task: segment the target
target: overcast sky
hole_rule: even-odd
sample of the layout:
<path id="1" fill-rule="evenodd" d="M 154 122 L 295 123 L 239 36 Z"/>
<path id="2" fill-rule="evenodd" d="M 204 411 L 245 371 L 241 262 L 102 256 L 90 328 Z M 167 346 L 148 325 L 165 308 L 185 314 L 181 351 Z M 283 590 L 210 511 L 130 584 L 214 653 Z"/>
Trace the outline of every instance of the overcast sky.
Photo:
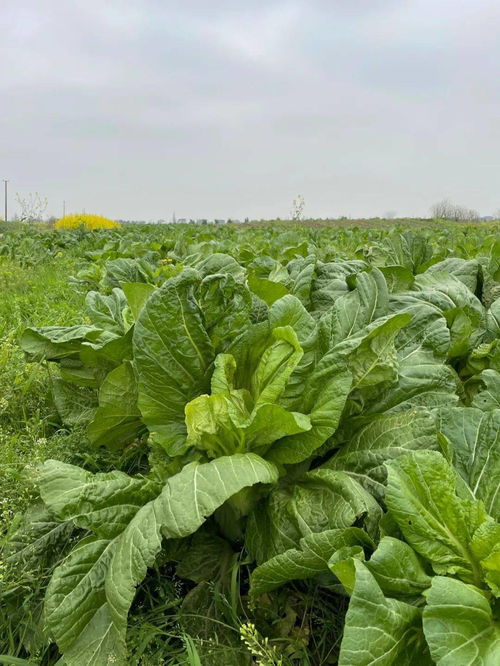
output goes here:
<path id="1" fill-rule="evenodd" d="M 286 217 L 296 194 L 303 194 L 307 216 L 380 216 L 390 210 L 402 215 L 426 215 L 432 203 L 445 197 L 489 215 L 500 208 L 500 3 L 496 0 L 134 0 L 0 0 L 0 178 L 9 178 L 11 195 L 36 191 L 49 198 L 48 212 L 59 215 L 65 198 L 68 210 L 93 212 L 123 219 L 152 219 L 176 217 Z"/>

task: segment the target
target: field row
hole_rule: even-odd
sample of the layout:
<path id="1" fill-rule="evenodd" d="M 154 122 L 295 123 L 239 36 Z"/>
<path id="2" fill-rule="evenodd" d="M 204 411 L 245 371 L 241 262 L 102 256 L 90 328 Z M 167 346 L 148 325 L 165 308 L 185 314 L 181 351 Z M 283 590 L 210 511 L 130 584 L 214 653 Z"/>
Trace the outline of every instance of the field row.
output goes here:
<path id="1" fill-rule="evenodd" d="M 500 240 L 496 226 L 358 228 L 131 226 L 109 231 L 19 231 L 0 238 L 1 316 L 0 387 L 2 539 L 0 597 L 6 611 L 0 621 L 0 652 L 44 666 L 160 665 L 247 666 L 396 665 L 487 666 L 500 663 L 500 523 Z"/>

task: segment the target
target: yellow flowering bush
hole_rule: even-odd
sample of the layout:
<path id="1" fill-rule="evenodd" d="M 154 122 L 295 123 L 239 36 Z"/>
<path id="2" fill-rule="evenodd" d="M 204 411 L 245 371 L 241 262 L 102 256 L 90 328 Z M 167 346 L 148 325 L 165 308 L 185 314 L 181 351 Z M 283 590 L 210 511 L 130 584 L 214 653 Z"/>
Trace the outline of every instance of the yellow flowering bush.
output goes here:
<path id="1" fill-rule="evenodd" d="M 55 228 L 64 230 L 68 229 L 85 228 L 86 230 L 111 229 L 120 228 L 121 225 L 115 221 L 101 216 L 88 214 L 73 214 L 71 215 L 67 215 L 59 219 L 55 224 Z"/>

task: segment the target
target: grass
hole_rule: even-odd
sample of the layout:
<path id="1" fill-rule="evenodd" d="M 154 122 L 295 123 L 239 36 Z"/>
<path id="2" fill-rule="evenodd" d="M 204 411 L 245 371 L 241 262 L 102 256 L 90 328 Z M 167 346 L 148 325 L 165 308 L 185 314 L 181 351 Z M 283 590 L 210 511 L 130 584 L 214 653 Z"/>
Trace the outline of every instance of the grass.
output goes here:
<path id="1" fill-rule="evenodd" d="M 26 267 L 0 256 L 0 399 L 0 540 L 19 523 L 21 515 L 32 505 L 39 501 L 34 481 L 37 465 L 50 457 L 68 461 L 80 455 L 84 438 L 82 431 L 75 430 L 70 433 L 59 426 L 50 395 L 48 369 L 43 365 L 26 363 L 18 344 L 19 335 L 27 325 L 70 325 L 80 321 L 84 298 L 68 285 L 67 276 L 74 272 L 74 262 L 70 259 Z M 53 649 L 36 649 L 41 602 L 48 579 L 48 569 L 43 566 L 31 571 L 23 569 L 15 578 L 5 578 L 5 569 L 0 561 L 0 579 L 3 583 L 0 603 L 3 609 L 0 631 L 0 653 L 9 653 L 11 661 L 2 663 L 29 663 L 14 660 L 26 656 L 22 644 L 33 646 L 31 664 L 35 655 L 38 664 L 54 664 Z"/>
<path id="2" fill-rule="evenodd" d="M 69 325 L 80 321 L 84 298 L 68 283 L 68 276 L 76 270 L 76 262 L 73 258 L 60 259 L 30 267 L 24 267 L 6 258 L 0 257 L 0 292 L 2 296 L 0 303 L 0 337 L 8 331 L 18 332 L 26 325 L 40 326 L 47 325 Z"/>
<path id="3" fill-rule="evenodd" d="M 14 515 L 23 510 L 33 501 L 33 485 L 29 477 L 36 464 L 50 457 L 60 457 L 68 449 L 67 434 L 63 432 L 51 437 L 54 432 L 54 425 L 51 419 L 53 408 L 48 387 L 47 368 L 38 364 L 26 364 L 17 343 L 19 335 L 27 325 L 70 324 L 76 323 L 81 317 L 82 297 L 67 285 L 67 276 L 71 266 L 64 262 L 26 268 L 6 259 L 0 259 L 0 378 L 0 535 L 6 531 Z"/>

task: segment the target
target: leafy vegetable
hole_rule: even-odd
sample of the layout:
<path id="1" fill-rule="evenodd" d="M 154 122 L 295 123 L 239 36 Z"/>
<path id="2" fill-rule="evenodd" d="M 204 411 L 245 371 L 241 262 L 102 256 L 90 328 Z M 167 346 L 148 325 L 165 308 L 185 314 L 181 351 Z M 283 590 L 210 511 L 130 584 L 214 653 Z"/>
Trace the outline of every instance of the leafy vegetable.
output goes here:
<path id="1" fill-rule="evenodd" d="M 45 503 L 60 516 L 71 517 L 77 524 L 93 530 L 97 536 L 83 539 L 54 573 L 46 596 L 46 615 L 48 626 L 63 653 L 68 666 L 86 663 L 90 666 L 100 664 L 112 655 L 117 663 L 126 663 L 126 643 L 127 615 L 135 593 L 135 586 L 141 582 L 161 548 L 162 539 L 184 537 L 193 533 L 217 507 L 243 488 L 258 483 L 270 483 L 276 480 L 276 469 L 254 454 L 224 457 L 203 465 L 192 463 L 170 479 L 155 498 L 151 497 L 153 488 L 149 482 L 131 481 L 129 477 L 115 473 L 94 478 L 75 468 L 50 462 L 41 489 Z M 131 505 L 130 496 L 136 487 L 137 505 Z"/>
<path id="2" fill-rule="evenodd" d="M 42 432 L 72 439 L 66 462 L 47 460 L 35 476 L 42 503 L 15 520 L 4 540 L 0 595 L 18 614 L 5 613 L 8 647 L 0 632 L 0 649 L 5 652 L 22 633 L 12 627 L 20 616 L 27 627 L 16 654 L 69 666 L 141 663 L 193 659 L 211 666 L 266 660 L 273 663 L 395 664 L 493 664 L 499 661 L 500 516 L 500 244 L 485 229 L 392 230 L 242 227 L 180 226 L 109 231 L 108 235 L 58 235 L 59 242 L 78 249 L 80 262 L 71 281 L 86 309 L 61 326 L 27 327 L 19 339 L 28 361 L 40 363 L 60 419 L 49 413 Z M 59 250 L 52 236 L 40 240 L 36 235 L 0 252 L 11 259 L 30 250 L 41 262 Z M 36 577 L 40 586 L 31 625 L 19 609 Z"/>

